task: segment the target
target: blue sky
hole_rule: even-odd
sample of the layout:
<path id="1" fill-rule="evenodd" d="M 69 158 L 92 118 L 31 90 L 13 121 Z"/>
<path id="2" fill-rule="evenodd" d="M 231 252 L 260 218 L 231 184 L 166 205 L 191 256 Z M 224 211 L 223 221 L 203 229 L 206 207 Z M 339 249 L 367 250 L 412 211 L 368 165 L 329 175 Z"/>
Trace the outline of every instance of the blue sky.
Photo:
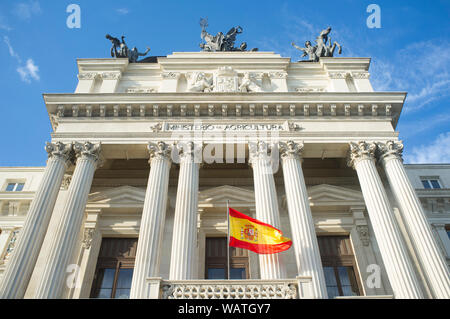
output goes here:
<path id="1" fill-rule="evenodd" d="M 329 25 L 333 27 L 332 38 L 344 46 L 343 56 L 372 57 L 371 82 L 377 91 L 407 91 L 408 97 L 397 128 L 405 145 L 405 161 L 427 163 L 450 162 L 450 28 L 450 0 L 418 1 L 381 1 L 345 0 L 299 1 L 187 1 L 111 0 L 107 1 L 0 0 L 0 62 L 2 73 L 0 80 L 0 141 L 1 145 L 0 166 L 44 166 L 46 158 L 44 143 L 50 140 L 51 127 L 41 93 L 66 93 L 74 91 L 77 81 L 76 59 L 108 57 L 110 46 L 104 34 L 126 35 L 128 44 L 143 50 L 148 46 L 152 48 L 150 55 L 162 56 L 181 51 L 199 51 L 200 36 L 199 17 L 209 17 L 209 33 L 226 32 L 231 26 L 241 25 L 245 30 L 238 40 L 264 51 L 274 51 L 297 62 L 300 53 L 290 46 L 290 42 L 302 43 L 306 40 L 313 40 L 319 31 Z M 381 29 L 369 29 L 366 24 L 367 6 L 373 2 L 381 7 Z M 69 29 L 66 24 L 67 16 L 66 9 L 69 4 L 78 4 L 81 8 L 81 29 Z"/>

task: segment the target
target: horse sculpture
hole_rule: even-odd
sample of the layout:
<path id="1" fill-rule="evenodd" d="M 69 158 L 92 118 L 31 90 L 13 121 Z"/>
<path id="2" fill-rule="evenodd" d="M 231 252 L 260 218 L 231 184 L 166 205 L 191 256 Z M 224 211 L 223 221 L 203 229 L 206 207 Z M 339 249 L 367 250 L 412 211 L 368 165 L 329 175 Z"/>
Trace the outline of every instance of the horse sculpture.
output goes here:
<path id="1" fill-rule="evenodd" d="M 338 47 L 338 53 L 342 55 L 342 47 L 339 43 L 335 42 L 333 43 L 329 35 L 331 31 L 331 26 L 326 29 L 321 31 L 321 32 L 315 41 L 317 45 L 312 46 L 310 41 L 307 41 L 304 48 L 299 47 L 292 42 L 292 45 L 299 50 L 303 51 L 302 57 L 308 55 L 309 59 L 308 61 L 314 62 L 318 62 L 321 57 L 333 57 L 336 47 Z"/>

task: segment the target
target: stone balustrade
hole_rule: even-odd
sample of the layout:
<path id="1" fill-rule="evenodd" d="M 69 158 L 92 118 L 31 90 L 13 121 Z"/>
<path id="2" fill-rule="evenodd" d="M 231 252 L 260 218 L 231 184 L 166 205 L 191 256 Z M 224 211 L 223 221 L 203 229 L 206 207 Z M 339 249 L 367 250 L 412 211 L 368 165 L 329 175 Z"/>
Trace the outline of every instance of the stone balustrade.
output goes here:
<path id="1" fill-rule="evenodd" d="M 311 295 L 311 277 L 298 277 L 294 279 L 260 280 L 171 280 L 167 281 L 160 278 L 148 278 L 146 282 L 150 285 L 148 298 L 161 299 L 308 299 Z"/>

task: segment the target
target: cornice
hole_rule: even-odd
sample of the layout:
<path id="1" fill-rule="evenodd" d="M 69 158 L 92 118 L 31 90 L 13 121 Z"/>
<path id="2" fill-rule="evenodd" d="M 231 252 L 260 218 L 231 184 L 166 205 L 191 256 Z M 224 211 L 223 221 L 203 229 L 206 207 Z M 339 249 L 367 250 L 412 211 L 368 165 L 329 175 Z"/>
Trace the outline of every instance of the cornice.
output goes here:
<path id="1" fill-rule="evenodd" d="M 250 102 L 261 103 L 268 103 L 272 102 L 285 103 L 300 103 L 304 102 L 319 103 L 332 103 L 347 102 L 362 103 L 367 102 L 376 103 L 404 103 L 407 92 L 278 92 L 240 93 L 223 93 L 219 92 L 209 93 L 194 93 L 190 92 L 180 93 L 167 92 L 169 93 L 139 93 L 131 95 L 126 93 L 104 93 L 100 94 L 84 93 L 43 94 L 44 100 L 47 105 L 64 103 L 79 104 L 106 103 L 116 104 L 127 103 L 137 103 L 141 102 L 148 103 L 155 103 L 159 102 L 164 103 L 187 103 L 191 102 L 204 103 Z"/>
<path id="2" fill-rule="evenodd" d="M 0 167 L 0 172 L 43 172 L 45 169 L 45 167 Z"/>

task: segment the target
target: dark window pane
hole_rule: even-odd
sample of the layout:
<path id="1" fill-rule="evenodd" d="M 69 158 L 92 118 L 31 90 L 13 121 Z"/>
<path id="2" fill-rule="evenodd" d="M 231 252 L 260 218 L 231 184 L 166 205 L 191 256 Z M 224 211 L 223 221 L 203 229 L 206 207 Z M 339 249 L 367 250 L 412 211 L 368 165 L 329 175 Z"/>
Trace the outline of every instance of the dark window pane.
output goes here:
<path id="1" fill-rule="evenodd" d="M 14 183 L 9 183 L 6 188 L 7 193 L 8 192 L 12 192 L 13 191 L 16 184 Z"/>
<path id="2" fill-rule="evenodd" d="M 447 234 L 450 240 L 450 230 L 447 230 Z"/>
<path id="3" fill-rule="evenodd" d="M 431 189 L 431 186 L 428 180 L 422 180 L 422 183 L 425 189 Z"/>
<path id="4" fill-rule="evenodd" d="M 130 293 L 130 289 L 116 289 L 116 292 L 115 299 L 129 299 Z"/>
<path id="5" fill-rule="evenodd" d="M 323 267 L 325 278 L 327 288 L 328 298 L 333 298 L 337 296 L 339 296 L 339 292 L 335 275 L 334 268 L 332 267 Z"/>
<path id="6" fill-rule="evenodd" d="M 115 273 L 115 269 L 103 269 L 102 272 L 102 279 L 100 287 L 101 289 L 106 288 L 112 288 L 113 286 L 114 279 Z"/>
<path id="7" fill-rule="evenodd" d="M 439 182 L 436 180 L 430 180 L 431 183 L 433 188 L 435 189 L 439 189 L 441 188 Z"/>
<path id="8" fill-rule="evenodd" d="M 18 183 L 15 191 L 19 192 L 23 190 L 24 186 L 24 183 L 19 183 L 19 185 Z"/>
<path id="9" fill-rule="evenodd" d="M 354 281 L 354 275 L 352 267 L 348 267 L 340 266 L 338 269 L 339 276 L 341 283 L 343 294 L 345 296 L 354 296 L 358 295 L 357 292 L 353 291 L 352 281 Z"/>
<path id="10" fill-rule="evenodd" d="M 230 279 L 246 279 L 246 277 L 245 268 L 231 268 L 230 271 Z"/>
<path id="11" fill-rule="evenodd" d="M 132 277 L 133 273 L 133 269 L 120 269 L 119 272 L 119 274 L 117 282 L 117 288 L 120 289 L 127 288 L 127 289 L 131 288 Z"/>
<path id="12" fill-rule="evenodd" d="M 226 279 L 225 276 L 225 269 L 223 268 L 209 268 L 208 271 L 208 279 Z"/>
<path id="13" fill-rule="evenodd" d="M 103 299 L 110 299 L 111 297 L 112 289 L 100 289 L 96 297 L 96 298 Z"/>

